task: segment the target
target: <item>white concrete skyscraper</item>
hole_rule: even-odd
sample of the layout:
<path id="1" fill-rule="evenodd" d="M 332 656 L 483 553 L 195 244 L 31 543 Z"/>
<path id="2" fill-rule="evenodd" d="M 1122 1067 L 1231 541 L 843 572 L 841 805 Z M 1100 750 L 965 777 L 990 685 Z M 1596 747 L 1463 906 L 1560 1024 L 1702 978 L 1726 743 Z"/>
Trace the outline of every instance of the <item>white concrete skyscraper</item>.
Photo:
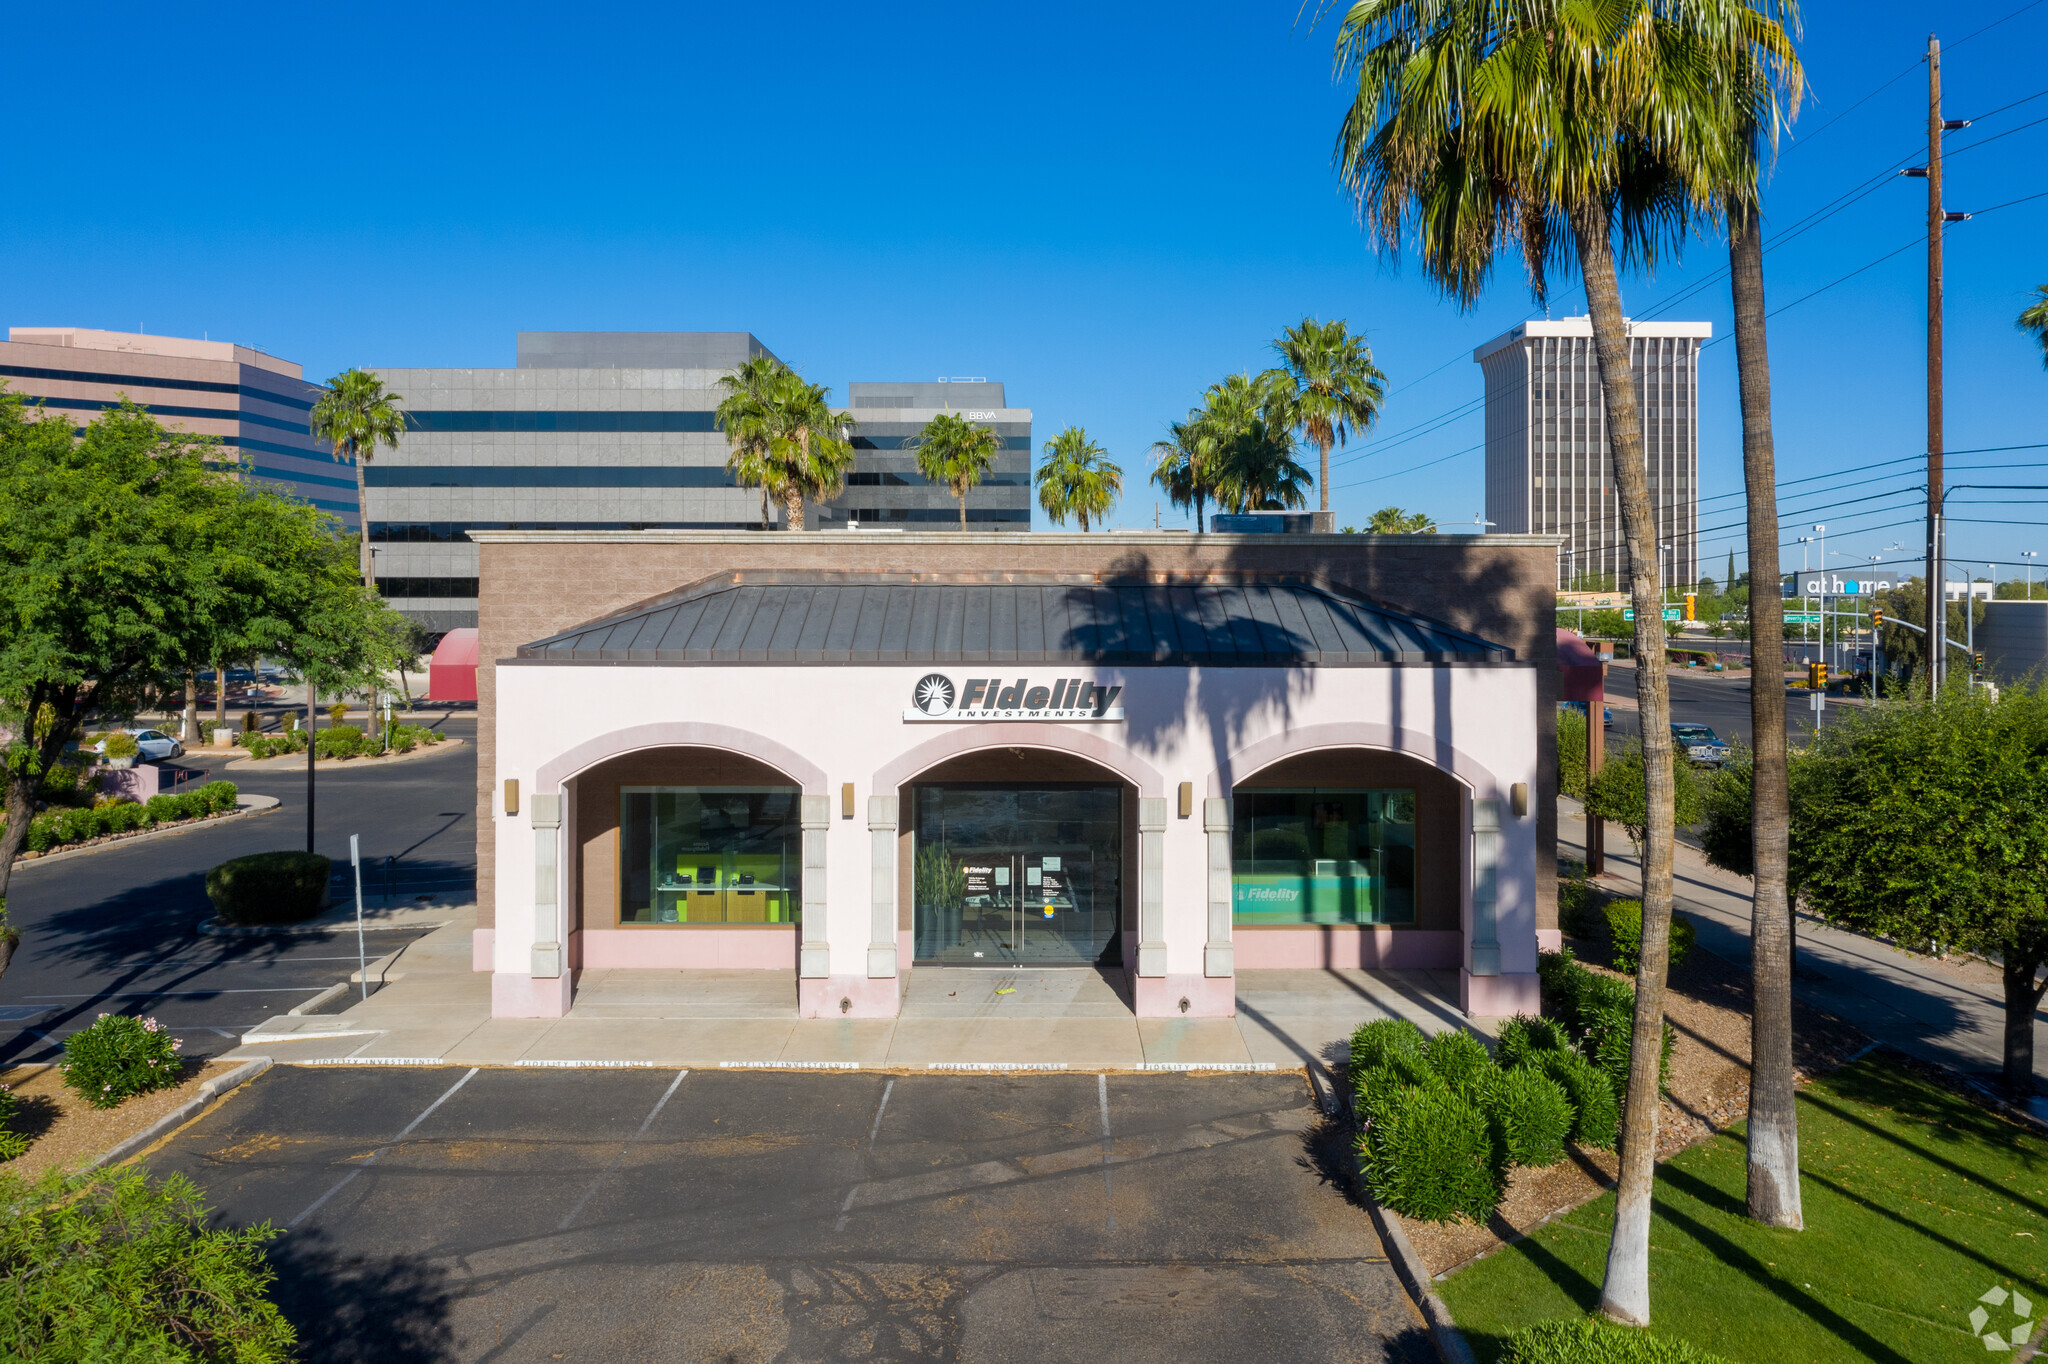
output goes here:
<path id="1" fill-rule="evenodd" d="M 1589 317 L 1523 323 L 1474 350 L 1486 382 L 1486 518 L 1498 533 L 1547 533 L 1567 536 L 1557 564 L 1560 588 L 1596 574 L 1625 589 L 1625 549 L 1606 436 L 1605 413 Z M 1698 352 L 1713 330 L 1706 322 L 1631 322 L 1631 359 L 1642 417 L 1650 496 L 1656 513 L 1664 583 L 1690 584 L 1698 578 Z"/>

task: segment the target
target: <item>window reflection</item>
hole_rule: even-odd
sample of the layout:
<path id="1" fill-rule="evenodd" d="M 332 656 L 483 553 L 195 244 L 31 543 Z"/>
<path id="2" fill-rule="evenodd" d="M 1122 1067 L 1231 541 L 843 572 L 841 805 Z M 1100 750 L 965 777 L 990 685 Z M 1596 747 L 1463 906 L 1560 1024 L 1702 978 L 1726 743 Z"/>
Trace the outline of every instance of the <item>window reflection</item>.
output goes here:
<path id="1" fill-rule="evenodd" d="M 1409 789 L 1238 790 L 1233 801 L 1233 918 L 1238 924 L 1411 924 L 1415 922 L 1416 793 Z"/>
<path id="2" fill-rule="evenodd" d="M 797 923 L 801 916 L 801 839 L 798 787 L 628 787 L 620 788 L 620 923 L 673 925 Z"/>

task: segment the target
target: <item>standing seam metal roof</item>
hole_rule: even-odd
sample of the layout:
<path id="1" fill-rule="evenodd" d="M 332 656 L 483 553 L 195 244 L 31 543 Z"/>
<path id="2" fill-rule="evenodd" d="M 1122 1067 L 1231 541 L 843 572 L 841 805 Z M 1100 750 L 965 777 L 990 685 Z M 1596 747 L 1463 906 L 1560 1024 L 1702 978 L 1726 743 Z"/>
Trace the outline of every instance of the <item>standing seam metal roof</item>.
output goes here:
<path id="1" fill-rule="evenodd" d="M 1445 625 L 1400 612 L 1314 578 L 1290 575 L 1218 574 L 1154 580 L 1048 574 L 953 575 L 731 572 L 702 580 L 675 592 L 518 648 L 516 660 L 546 663 L 750 664 L 775 665 L 1061 663 L 1203 666 L 1345 666 L 1512 663 L 1514 651 Z"/>

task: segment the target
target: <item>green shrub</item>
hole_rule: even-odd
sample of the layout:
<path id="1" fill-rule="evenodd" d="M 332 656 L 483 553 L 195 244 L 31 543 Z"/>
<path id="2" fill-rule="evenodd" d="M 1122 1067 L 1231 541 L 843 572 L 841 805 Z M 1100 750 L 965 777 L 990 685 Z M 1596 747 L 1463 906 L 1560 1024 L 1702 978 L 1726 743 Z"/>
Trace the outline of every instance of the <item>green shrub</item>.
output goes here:
<path id="1" fill-rule="evenodd" d="M 1614 1150 L 1618 1137 L 1619 1111 L 1614 1087 L 1605 1075 L 1575 1049 L 1536 1053 L 1535 1066 L 1562 1088 L 1572 1108 L 1571 1139 L 1583 1146 Z"/>
<path id="2" fill-rule="evenodd" d="M 219 722 L 203 719 L 199 721 L 200 739 L 201 744 L 210 745 L 215 731 L 222 727 Z"/>
<path id="3" fill-rule="evenodd" d="M 124 732 L 117 731 L 105 736 L 103 752 L 105 757 L 109 759 L 129 758 L 137 756 L 140 751 L 139 744 L 135 737 Z"/>
<path id="4" fill-rule="evenodd" d="M 1594 913 L 1603 898 L 1602 893 L 1581 876 L 1560 877 L 1557 894 L 1559 930 L 1566 936 L 1574 938 L 1587 938 L 1593 936 L 1595 923 Z"/>
<path id="5" fill-rule="evenodd" d="M 153 1018 L 143 1019 L 125 1015 L 101 1013 L 93 1025 L 72 1034 L 65 1043 L 65 1062 L 60 1066 L 65 1084 L 97 1109 L 113 1108 L 130 1096 L 176 1085 L 183 1070 L 177 1053 L 183 1044 Z"/>
<path id="6" fill-rule="evenodd" d="M 0 1349 L 12 1359 L 91 1360 L 98 1364 L 198 1364 L 202 1361 L 279 1364 L 295 1357 L 296 1333 L 267 1296 L 275 1277 L 262 1248 L 276 1233 L 268 1223 L 244 1230 L 212 1229 L 197 1187 L 180 1175 L 153 1185 L 138 1171 L 126 1169 L 79 1176 L 53 1171 L 34 1183 L 0 1173 Z"/>
<path id="7" fill-rule="evenodd" d="M 1637 969 L 1641 945 L 1643 907 L 1639 900 L 1627 899 L 1613 902 L 1604 907 L 1604 915 L 1609 932 L 1615 969 L 1632 974 Z M 1696 927 L 1683 916 L 1673 913 L 1671 920 L 1669 939 L 1669 965 L 1674 968 L 1685 958 L 1696 938 Z"/>
<path id="8" fill-rule="evenodd" d="M 330 759 L 343 759 L 355 757 L 367 750 L 366 740 L 362 731 L 352 726 L 336 725 L 318 733 L 316 743 L 318 757 Z"/>
<path id="9" fill-rule="evenodd" d="M 1501 1066 L 1511 1068 L 1530 1062 L 1538 1052 L 1570 1049 L 1570 1040 L 1554 1020 L 1538 1016 L 1517 1015 L 1506 1020 L 1500 1026 L 1496 1055 Z"/>
<path id="10" fill-rule="evenodd" d="M 247 734 L 254 734 L 260 731 L 260 718 L 254 710 L 245 711 L 241 724 L 242 733 Z"/>
<path id="11" fill-rule="evenodd" d="M 84 798 L 90 793 L 81 787 L 81 766 L 63 763 L 52 764 L 43 777 L 40 786 L 41 798 L 53 804 L 72 804 Z"/>
<path id="12" fill-rule="evenodd" d="M 1370 1194 L 1380 1203 L 1405 1216 L 1432 1222 L 1448 1222 L 1463 1219 L 1484 1223 L 1499 1203 L 1505 1175 L 1501 1153 L 1486 1117 L 1476 1102 L 1447 1088 L 1395 1086 L 1370 1111 L 1370 1125 L 1359 1141 L 1361 1171 Z"/>
<path id="13" fill-rule="evenodd" d="M 147 806 L 131 801 L 122 801 L 97 812 L 107 834 L 132 832 L 143 828 L 153 821 L 153 813 Z"/>
<path id="14" fill-rule="evenodd" d="M 1361 1125 L 1369 1128 L 1373 1121 L 1372 1115 L 1391 1100 L 1396 1091 L 1407 1089 L 1443 1088 L 1443 1081 L 1421 1061 L 1420 1056 L 1395 1052 L 1382 1063 L 1364 1072 L 1354 1084 L 1354 1110 Z"/>
<path id="15" fill-rule="evenodd" d="M 392 751 L 403 753 L 412 752 L 418 745 L 419 741 L 413 727 L 395 723 L 391 728 L 389 738 L 389 746 Z"/>
<path id="16" fill-rule="evenodd" d="M 1573 1125 L 1574 1110 L 1565 1088 L 1533 1066 L 1496 1073 L 1487 1084 L 1482 1100 L 1496 1141 L 1507 1164 L 1540 1167 L 1552 1165 L 1563 1158 L 1565 1140 Z"/>
<path id="17" fill-rule="evenodd" d="M 296 851 L 278 851 L 238 857 L 209 870 L 205 888 L 219 918 L 230 923 L 296 923 L 315 916 L 323 906 L 332 865 L 326 856 Z"/>
<path id="18" fill-rule="evenodd" d="M 1498 1364 L 1727 1364 L 1722 1358 L 1680 1341 L 1656 1338 L 1643 1329 L 1625 1327 L 1594 1318 L 1540 1323 L 1518 1330 L 1509 1340 Z"/>
<path id="19" fill-rule="evenodd" d="M 59 827 L 61 816 L 54 814 L 46 814 L 32 819 L 27 840 L 27 850 L 39 853 L 45 853 L 58 846 L 61 841 Z"/>
<path id="20" fill-rule="evenodd" d="M 1419 1059 L 1426 1039 L 1420 1028 L 1406 1019 L 1382 1018 L 1360 1025 L 1351 1035 L 1349 1046 L 1349 1076 L 1355 1088 L 1366 1073 L 1383 1065 L 1396 1055 Z"/>
<path id="21" fill-rule="evenodd" d="M 326 708 L 333 727 L 338 728 L 343 727 L 349 708 L 347 702 L 336 702 Z"/>
<path id="22" fill-rule="evenodd" d="M 25 1152 L 30 1143 L 27 1136 L 13 1129 L 19 1102 L 8 1086 L 0 1084 L 0 1162 L 11 1160 Z"/>
<path id="23" fill-rule="evenodd" d="M 1588 742 L 1587 717 L 1576 709 L 1562 707 L 1557 711 L 1556 742 L 1559 794 L 1581 800 L 1585 799 L 1588 770 L 1587 755 Z"/>
<path id="24" fill-rule="evenodd" d="M 56 842 L 60 844 L 85 842 L 105 831 L 105 821 L 107 817 L 100 809 L 72 809 L 55 815 Z"/>
<path id="25" fill-rule="evenodd" d="M 236 783 L 222 780 L 208 783 L 200 787 L 196 794 L 205 800 L 208 813 L 224 813 L 235 809 L 239 793 Z"/>
<path id="26" fill-rule="evenodd" d="M 1497 1068 L 1487 1048 L 1468 1032 L 1454 1028 L 1433 1035 L 1424 1046 L 1423 1062 L 1452 1089 L 1470 1095 L 1482 1091 Z"/>
<path id="27" fill-rule="evenodd" d="M 1608 1075 L 1617 1094 L 1625 1093 L 1634 1009 L 1635 990 L 1627 982 L 1595 974 L 1579 964 L 1568 950 L 1539 954 L 1538 970 L 1541 993 L 1547 1010 L 1560 1023 L 1578 1050 Z M 1667 1080 L 1675 1033 L 1665 1022 L 1660 1073 Z"/>

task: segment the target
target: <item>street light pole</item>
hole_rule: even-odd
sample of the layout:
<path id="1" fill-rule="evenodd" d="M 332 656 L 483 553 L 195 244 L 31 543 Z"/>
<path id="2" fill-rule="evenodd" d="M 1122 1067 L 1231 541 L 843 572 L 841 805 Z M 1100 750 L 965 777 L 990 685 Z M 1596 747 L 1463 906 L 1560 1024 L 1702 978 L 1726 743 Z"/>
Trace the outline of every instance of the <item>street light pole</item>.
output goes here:
<path id="1" fill-rule="evenodd" d="M 2028 562 L 2024 566 L 2026 577 L 2026 599 L 2032 601 L 2031 586 L 2031 575 L 2032 561 L 2038 554 L 2034 551 L 2021 551 L 2019 556 Z"/>

